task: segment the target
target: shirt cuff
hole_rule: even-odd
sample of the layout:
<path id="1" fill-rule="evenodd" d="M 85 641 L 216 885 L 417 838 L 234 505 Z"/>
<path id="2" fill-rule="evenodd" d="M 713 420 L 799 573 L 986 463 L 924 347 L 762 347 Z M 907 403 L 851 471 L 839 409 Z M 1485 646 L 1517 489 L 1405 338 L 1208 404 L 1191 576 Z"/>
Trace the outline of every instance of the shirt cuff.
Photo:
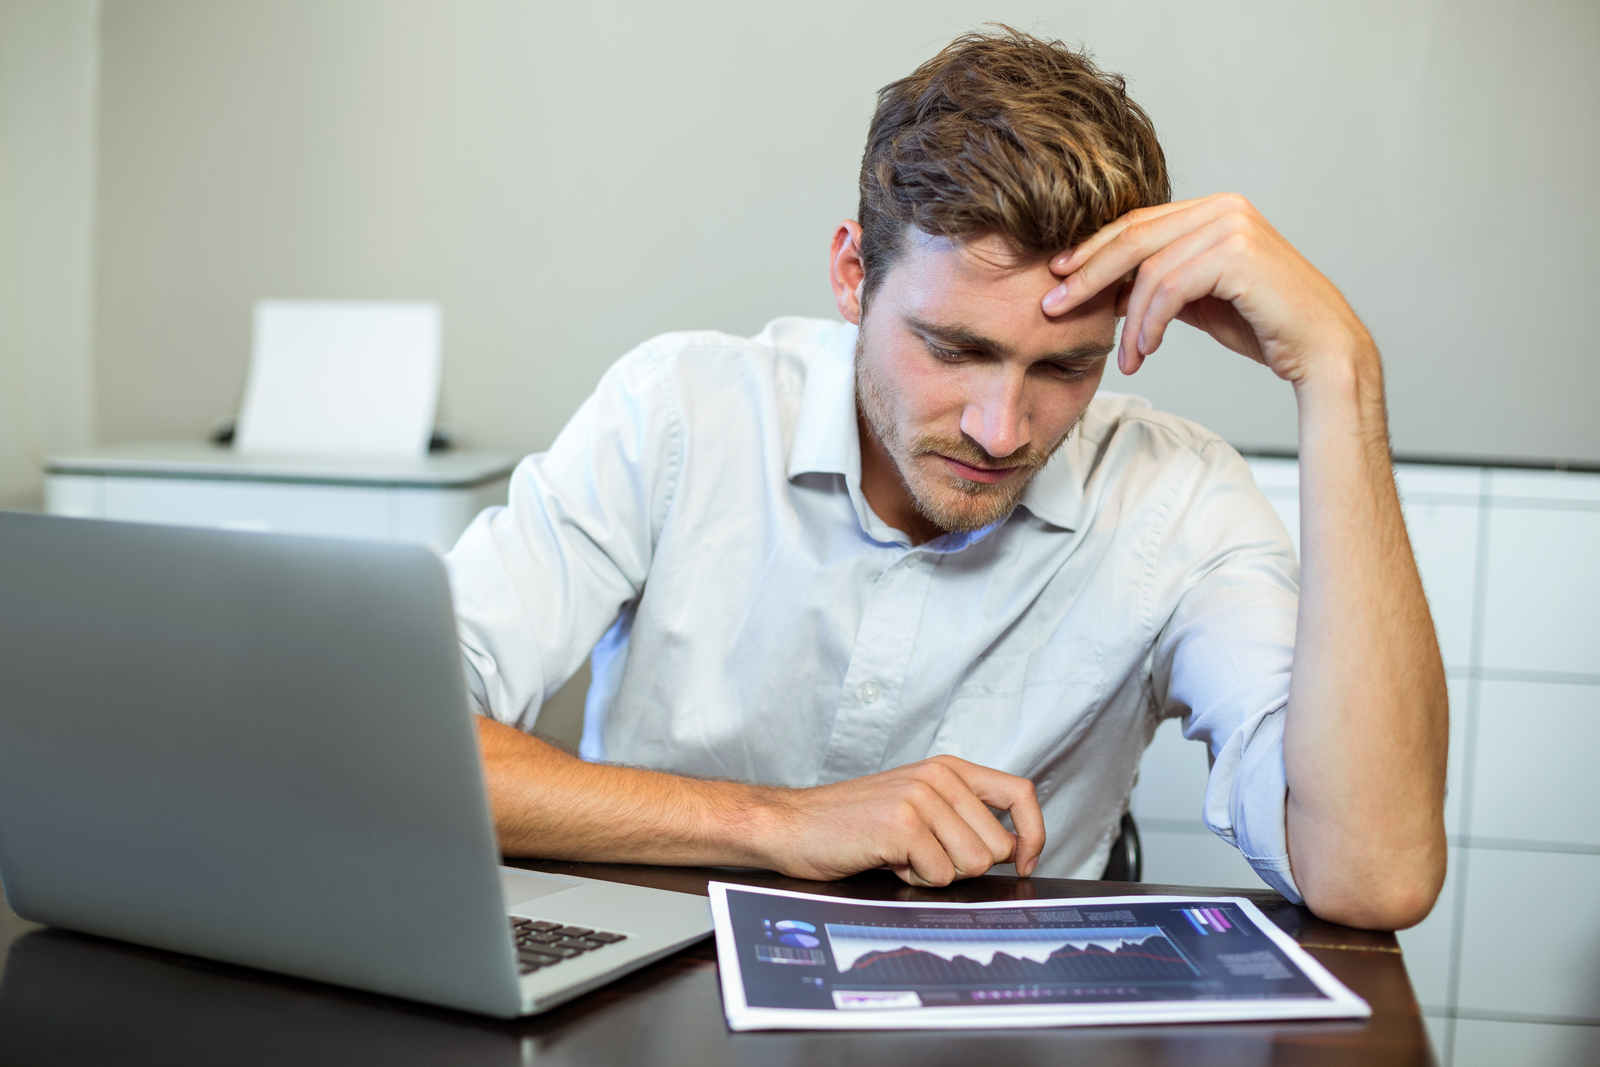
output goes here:
<path id="1" fill-rule="evenodd" d="M 1282 705 L 1253 715 L 1234 732 L 1215 759 L 1208 782 L 1203 819 L 1210 830 L 1233 845 L 1267 883 L 1293 903 L 1304 904 L 1289 867 L 1286 820 L 1287 784 L 1283 756 L 1283 733 L 1288 709 Z"/>
<path id="2" fill-rule="evenodd" d="M 538 701 L 518 707 L 506 681 L 498 671 L 495 661 L 489 656 L 472 648 L 464 642 L 460 645 L 462 669 L 470 707 L 478 714 L 525 731 L 531 732 L 544 698 L 541 676 L 535 679 L 541 683 L 533 692 L 539 695 Z M 530 663 L 522 665 L 531 679 L 538 668 L 536 656 L 529 656 Z"/>

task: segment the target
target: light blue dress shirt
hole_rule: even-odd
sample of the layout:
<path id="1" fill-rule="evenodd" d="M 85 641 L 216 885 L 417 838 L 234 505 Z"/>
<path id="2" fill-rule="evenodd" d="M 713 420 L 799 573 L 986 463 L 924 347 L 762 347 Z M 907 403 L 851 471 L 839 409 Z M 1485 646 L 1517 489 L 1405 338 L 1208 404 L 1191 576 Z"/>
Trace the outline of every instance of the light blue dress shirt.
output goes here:
<path id="1" fill-rule="evenodd" d="M 1299 900 L 1287 864 L 1282 736 L 1293 648 L 1299 570 L 1288 535 L 1239 455 L 1215 435 L 1131 397 L 1099 393 L 1081 424 L 1003 522 L 916 546 L 873 514 L 862 495 L 853 381 L 854 326 L 788 317 L 749 340 L 710 332 L 662 335 L 617 362 L 546 453 L 527 457 L 512 476 L 508 506 L 480 514 L 448 556 L 470 694 L 481 712 L 531 730 L 541 705 L 594 653 L 582 751 L 587 758 L 794 787 L 842 781 L 946 752 L 1035 781 L 1048 832 L 1038 874 L 1092 879 L 1102 871 L 1146 746 L 1162 717 L 1183 716 L 1186 736 L 1207 742 L 1213 761 L 1202 817 L 1277 889 Z"/>

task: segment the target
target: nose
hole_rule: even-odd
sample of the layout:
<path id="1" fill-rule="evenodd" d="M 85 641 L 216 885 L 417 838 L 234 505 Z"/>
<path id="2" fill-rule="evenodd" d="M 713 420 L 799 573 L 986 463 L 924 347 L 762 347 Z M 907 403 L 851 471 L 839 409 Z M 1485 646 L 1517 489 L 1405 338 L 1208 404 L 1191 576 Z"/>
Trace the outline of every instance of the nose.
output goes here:
<path id="1" fill-rule="evenodd" d="M 985 379 L 978 392 L 969 399 L 963 410 L 960 429 L 994 458 L 1005 458 L 1028 444 L 1031 437 L 1030 421 L 1025 404 L 1024 391 L 1026 376 L 1023 370 L 1001 366 Z"/>

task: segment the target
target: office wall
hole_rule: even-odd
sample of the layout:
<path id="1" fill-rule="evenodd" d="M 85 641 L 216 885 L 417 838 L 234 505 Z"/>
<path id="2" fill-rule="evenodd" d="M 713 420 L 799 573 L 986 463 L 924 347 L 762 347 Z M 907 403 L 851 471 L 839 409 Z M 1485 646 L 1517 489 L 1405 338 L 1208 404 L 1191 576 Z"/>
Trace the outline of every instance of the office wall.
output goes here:
<path id="1" fill-rule="evenodd" d="M 80 447 L 90 440 L 92 407 L 91 294 L 97 3 L 93 0 L 0 0 L 0 507 L 36 507 L 42 499 L 41 460 L 46 452 Z"/>
<path id="2" fill-rule="evenodd" d="M 200 435 L 235 410 L 243 383 L 252 301 L 262 296 L 436 298 L 446 309 L 445 415 L 473 445 L 543 447 L 609 363 L 638 340 L 662 330 L 707 327 L 747 333 L 776 313 L 832 314 L 823 268 L 831 226 L 854 211 L 854 174 L 875 91 L 969 26 L 988 18 L 1088 42 L 1107 66 L 1126 72 L 1163 134 L 1181 196 L 1241 190 L 1346 291 L 1387 352 L 1395 446 L 1402 451 L 1600 461 L 1599 377 L 1586 310 L 1600 282 L 1600 216 L 1588 195 L 1600 158 L 1600 5 L 1534 0 L 1522 4 L 1367 0 L 1309 6 L 1242 0 L 1122 4 L 952 0 L 818 0 L 802 5 L 612 3 L 605 6 L 476 0 L 284 0 L 272 4 L 177 0 L 105 0 L 100 135 L 96 406 L 101 440 Z M 1293 397 L 1267 374 L 1179 327 L 1174 342 L 1129 386 L 1245 445 L 1293 445 Z"/>

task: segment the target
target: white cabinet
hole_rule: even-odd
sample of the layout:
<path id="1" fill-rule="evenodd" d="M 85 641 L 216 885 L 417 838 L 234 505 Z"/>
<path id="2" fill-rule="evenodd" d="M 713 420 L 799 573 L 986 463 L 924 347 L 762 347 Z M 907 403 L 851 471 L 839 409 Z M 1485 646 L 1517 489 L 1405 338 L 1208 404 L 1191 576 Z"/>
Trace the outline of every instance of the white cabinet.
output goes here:
<path id="1" fill-rule="evenodd" d="M 207 445 L 140 443 L 51 458 L 47 467 L 46 500 L 49 513 L 70 516 L 421 543 L 441 552 L 449 548 L 473 517 L 485 507 L 505 502 L 508 476 L 517 458 L 508 454 L 469 452 L 440 454 L 412 460 L 358 460 L 278 459 L 247 456 Z"/>

